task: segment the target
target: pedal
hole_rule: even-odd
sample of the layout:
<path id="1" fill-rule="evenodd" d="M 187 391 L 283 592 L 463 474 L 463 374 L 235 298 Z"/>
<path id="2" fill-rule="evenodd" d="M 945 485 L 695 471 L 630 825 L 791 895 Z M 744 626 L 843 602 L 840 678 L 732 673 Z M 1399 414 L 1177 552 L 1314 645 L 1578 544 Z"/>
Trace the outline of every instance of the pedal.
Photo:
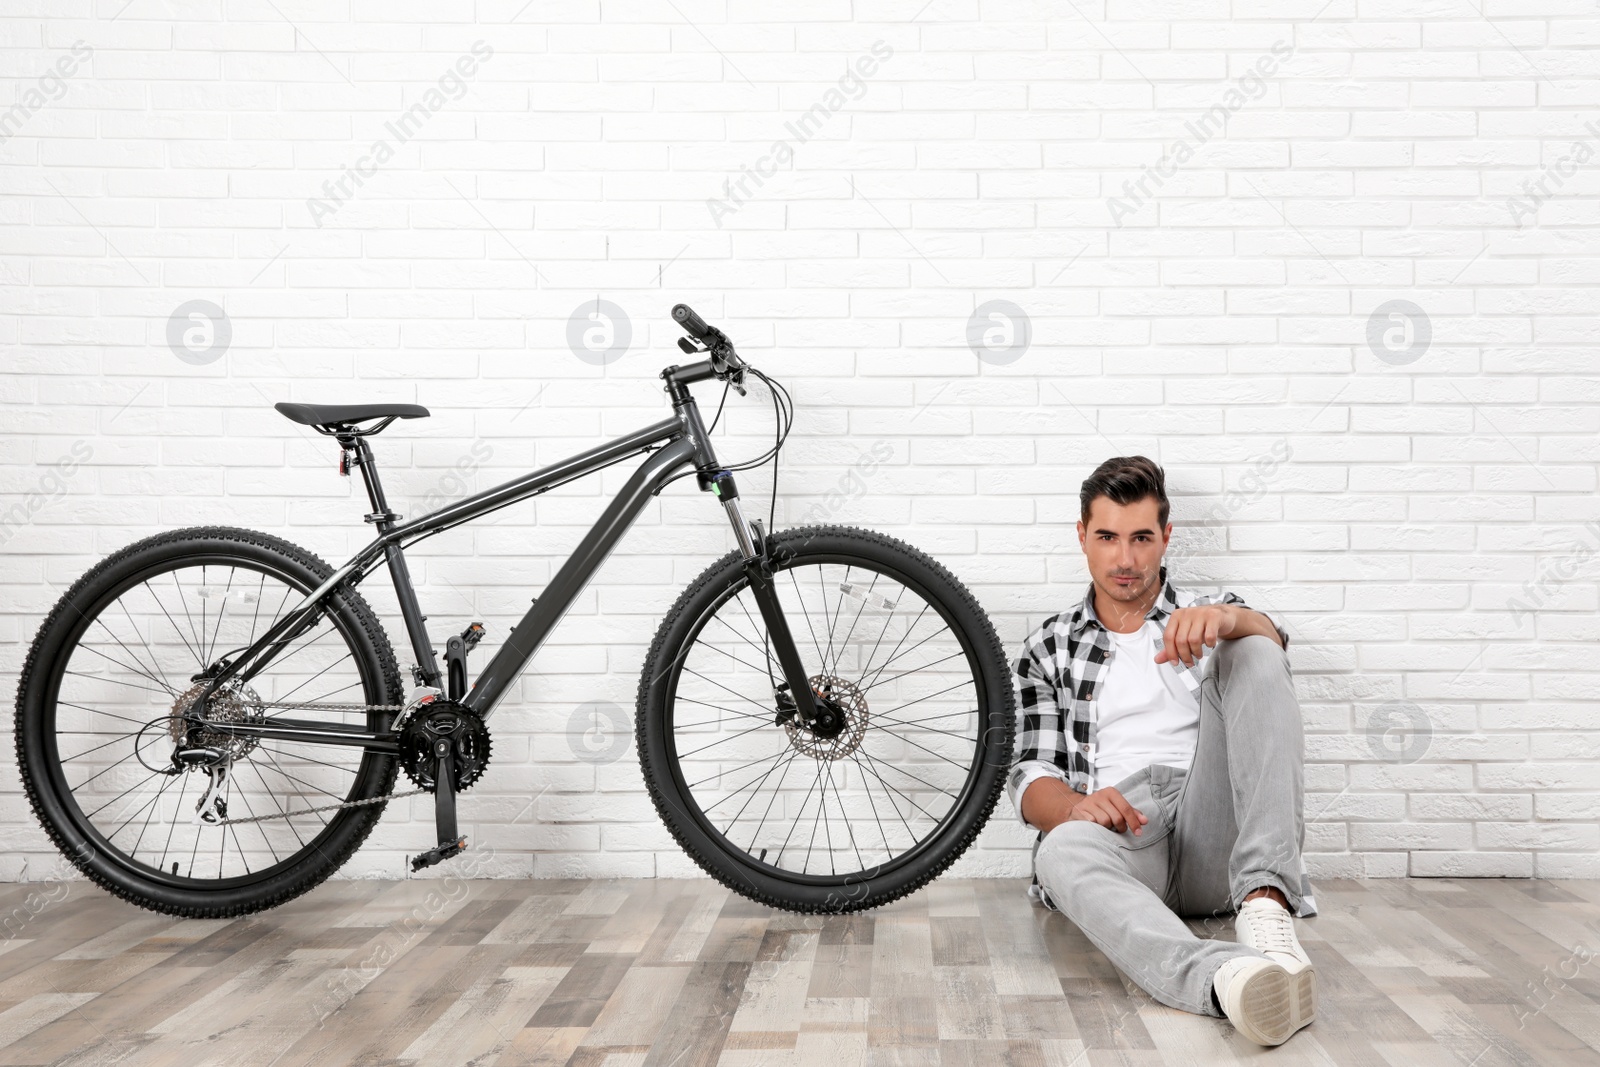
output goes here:
<path id="1" fill-rule="evenodd" d="M 455 840 L 443 842 L 436 847 L 419 854 L 412 859 L 411 868 L 414 873 L 424 867 L 435 865 L 466 850 L 467 837 L 461 837 Z"/>

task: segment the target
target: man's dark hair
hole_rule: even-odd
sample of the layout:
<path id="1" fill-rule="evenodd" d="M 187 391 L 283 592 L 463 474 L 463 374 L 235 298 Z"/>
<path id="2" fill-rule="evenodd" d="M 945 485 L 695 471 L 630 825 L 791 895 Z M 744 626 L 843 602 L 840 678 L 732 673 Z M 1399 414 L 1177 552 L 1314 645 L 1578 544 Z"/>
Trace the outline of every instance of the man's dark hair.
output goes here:
<path id="1" fill-rule="evenodd" d="M 1082 484 L 1080 493 L 1081 517 L 1085 523 L 1089 520 L 1092 502 L 1103 495 L 1122 507 L 1153 496 L 1159 504 L 1159 524 L 1163 527 L 1167 524 L 1171 506 L 1166 494 L 1163 468 L 1145 456 L 1112 457 L 1102 463 Z"/>

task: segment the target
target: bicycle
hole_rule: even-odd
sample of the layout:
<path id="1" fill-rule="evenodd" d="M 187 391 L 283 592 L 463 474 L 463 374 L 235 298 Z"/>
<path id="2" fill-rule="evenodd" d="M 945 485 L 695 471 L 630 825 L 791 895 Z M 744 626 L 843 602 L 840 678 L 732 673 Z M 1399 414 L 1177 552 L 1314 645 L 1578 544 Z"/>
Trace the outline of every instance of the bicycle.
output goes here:
<path id="1" fill-rule="evenodd" d="M 15 723 L 17 757 L 29 805 L 57 848 L 110 893 L 154 911 L 194 917 L 228 917 L 279 905 L 324 881 L 360 848 L 391 799 L 432 793 L 437 843 L 411 860 L 416 871 L 462 853 L 456 799 L 487 772 L 492 746 L 487 723 L 513 682 L 650 499 L 689 473 L 721 502 L 738 543 L 679 594 L 653 636 L 638 683 L 635 731 L 642 772 L 656 810 L 674 839 L 710 876 L 756 902 L 804 912 L 863 910 L 904 896 L 939 876 L 970 846 L 994 808 L 1011 757 L 1016 710 L 1006 657 L 987 615 L 965 587 L 938 562 L 895 537 L 831 523 L 772 532 L 743 514 L 733 471 L 774 462 L 794 420 L 787 390 L 741 358 L 725 333 L 679 303 L 680 349 L 706 359 L 661 371 L 673 416 L 406 522 L 388 506 L 369 439 L 395 421 L 427 416 L 419 404 L 275 405 L 280 413 L 337 441 L 341 475 L 360 470 L 377 537 L 338 569 L 278 536 L 227 527 L 193 527 L 151 536 L 112 554 L 76 581 L 40 625 L 19 681 Z M 441 668 L 403 555 L 409 545 L 640 454 L 646 457 L 469 686 L 467 659 L 486 631 L 478 621 L 448 640 Z M 772 450 L 750 463 L 721 466 L 689 386 L 714 379 L 744 395 L 747 373 L 771 388 L 779 431 Z M 382 564 L 388 568 L 414 659 L 408 693 L 385 630 L 356 587 Z M 401 770 L 413 788 L 394 792 Z"/>

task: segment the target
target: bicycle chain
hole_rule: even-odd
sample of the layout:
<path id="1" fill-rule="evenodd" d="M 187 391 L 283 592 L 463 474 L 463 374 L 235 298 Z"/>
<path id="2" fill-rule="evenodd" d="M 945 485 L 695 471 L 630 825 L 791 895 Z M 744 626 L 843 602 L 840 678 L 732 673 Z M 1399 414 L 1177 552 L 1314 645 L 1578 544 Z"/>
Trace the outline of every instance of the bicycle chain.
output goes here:
<path id="1" fill-rule="evenodd" d="M 252 823 L 277 819 L 285 819 L 300 815 L 361 807 L 422 794 L 429 791 L 420 788 L 409 792 L 388 794 L 383 796 L 267 815 L 224 819 L 210 825 L 221 826 Z M 288 710 L 347 711 L 403 711 L 407 705 L 375 705 L 357 704 L 264 702 L 259 706 Z"/>

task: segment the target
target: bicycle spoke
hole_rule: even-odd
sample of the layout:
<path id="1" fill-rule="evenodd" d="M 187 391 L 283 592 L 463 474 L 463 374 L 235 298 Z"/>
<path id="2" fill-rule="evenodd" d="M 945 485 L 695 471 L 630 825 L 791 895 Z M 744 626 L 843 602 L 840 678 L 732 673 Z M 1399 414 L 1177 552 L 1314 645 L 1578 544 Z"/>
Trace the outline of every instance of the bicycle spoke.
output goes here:
<path id="1" fill-rule="evenodd" d="M 684 697 L 679 699 L 685 703 L 689 703 L 718 710 L 736 716 L 755 719 L 761 721 L 772 722 L 772 713 L 758 715 L 751 713 L 737 710 L 691 698 Z"/>
<path id="2" fill-rule="evenodd" d="M 879 685 L 898 680 L 952 659 L 965 656 L 965 652 L 959 649 L 948 655 L 900 674 L 894 675 L 887 679 L 882 679 L 860 689 L 860 693 L 864 693 Z"/>
<path id="3" fill-rule="evenodd" d="M 206 654 L 207 661 L 211 662 L 214 656 L 217 637 L 220 635 L 223 620 L 226 610 L 228 597 L 231 592 L 233 580 L 236 568 L 230 568 L 228 583 L 224 590 L 216 624 Z"/>
<path id="4" fill-rule="evenodd" d="M 964 765 L 946 756 L 916 742 L 909 738 L 898 735 L 894 735 L 900 740 L 949 763 L 956 767 L 965 770 Z"/>
<path id="5" fill-rule="evenodd" d="M 855 836 L 848 817 L 843 805 L 843 799 L 836 784 L 835 787 L 835 798 L 840 810 L 841 825 L 848 838 L 851 848 L 855 853 L 860 870 L 865 870 L 867 866 L 866 861 L 861 855 L 859 846 L 855 840 Z M 832 763 L 827 764 L 827 772 L 830 784 L 832 784 Z"/>
<path id="6" fill-rule="evenodd" d="M 754 783 L 755 787 L 740 809 L 729 823 L 729 831 L 736 825 L 749 805 L 759 794 L 761 783 L 765 782 L 782 762 L 786 767 L 788 762 L 792 762 L 796 752 L 792 749 L 788 752 L 781 754 L 773 759 L 773 765 Z M 728 796 L 735 796 L 750 786 L 747 784 Z"/>
<path id="7" fill-rule="evenodd" d="M 280 702 L 288 702 L 289 698 L 307 685 L 321 677 L 340 663 L 347 659 L 354 659 L 351 654 L 347 653 L 344 657 L 330 664 L 291 690 L 277 698 Z"/>
<path id="8" fill-rule="evenodd" d="M 275 794 L 271 790 L 260 770 L 259 766 L 253 761 L 249 763 L 250 768 L 256 775 L 268 797 L 273 803 L 280 814 L 285 813 L 285 809 L 278 801 Z M 298 829 L 292 821 L 285 820 L 296 839 L 298 844 L 303 848 L 306 843 L 300 835 Z"/>
<path id="9" fill-rule="evenodd" d="M 934 817 L 930 814 L 902 791 L 889 782 L 874 768 L 862 768 L 872 774 L 886 790 L 886 795 L 890 791 L 898 795 L 911 806 L 926 815 L 931 819 Z M 870 754 L 861 749 L 861 754 L 866 756 L 869 763 L 877 764 Z M 904 816 L 893 803 L 891 798 L 891 806 L 904 823 Z M 912 833 L 911 828 L 907 822 L 906 827 L 908 833 Z"/>
<path id="10" fill-rule="evenodd" d="M 190 644 L 187 637 L 168 611 L 153 587 L 147 580 L 143 583 L 153 600 L 171 625 L 174 631 L 194 656 L 197 665 L 203 669 L 205 665 L 198 650 Z M 176 587 L 176 580 L 174 576 L 174 584 Z M 181 602 L 181 588 L 179 594 Z"/>
<path id="11" fill-rule="evenodd" d="M 166 782 L 158 789 L 154 796 L 131 815 L 107 837 L 113 838 L 142 812 L 149 810 L 153 813 L 155 807 L 166 789 L 170 787 L 172 779 L 168 778 Z M 138 841 L 137 839 L 129 855 L 136 855 L 137 851 Z M 147 817 L 144 826 L 148 827 L 149 818 Z M 140 839 L 143 835 L 144 830 L 141 830 Z"/>
<path id="12" fill-rule="evenodd" d="M 880 576 L 875 573 L 865 593 L 860 599 L 861 603 L 852 619 L 850 628 L 841 641 L 841 648 L 848 645 L 849 637 L 853 634 L 861 615 L 864 611 Z M 841 585 L 841 598 L 843 595 L 843 589 Z M 833 673 L 837 673 L 836 669 Z"/>
<path id="13" fill-rule="evenodd" d="M 718 652 L 726 656 L 739 664 L 748 668 L 753 671 L 757 671 L 759 669 L 732 654 L 713 645 L 707 644 L 705 647 Z"/>
<path id="14" fill-rule="evenodd" d="M 716 681 L 687 668 L 684 669 L 688 672 L 736 696 L 753 704 L 765 712 L 767 708 L 759 702 L 748 696 L 740 693 L 719 682 Z"/>
<path id="15" fill-rule="evenodd" d="M 113 684 L 123 685 L 127 687 L 160 694 L 165 696 L 170 695 L 162 691 L 153 689 L 147 686 L 141 686 L 125 680 L 109 679 L 100 676 L 68 670 L 63 674 L 99 681 L 109 681 Z"/>
<path id="16" fill-rule="evenodd" d="M 141 720 L 119 715 L 103 710 L 65 701 L 58 701 L 59 705 L 82 710 L 95 714 L 104 715 L 124 721 L 146 726 L 164 716 L 157 717 L 157 719 Z"/>
<path id="17" fill-rule="evenodd" d="M 773 805 L 781 794 L 783 783 L 786 779 L 788 771 L 798 756 L 798 750 L 792 750 L 781 772 L 778 785 L 774 791 L 773 796 L 769 801 L 762 818 L 752 836 L 751 844 L 746 851 L 754 851 L 760 832 L 769 816 Z"/>
<path id="18" fill-rule="evenodd" d="M 888 836 L 886 830 L 883 826 L 881 818 L 879 817 L 877 805 L 873 802 L 872 809 L 875 822 L 878 826 L 886 854 L 892 854 L 892 850 L 888 840 Z M 866 773 L 859 760 L 855 758 L 855 754 L 853 752 L 850 757 L 856 765 L 858 769 L 862 771 L 863 783 L 864 788 L 867 792 L 870 800 L 870 788 L 866 784 Z M 891 808 L 899 815 L 898 809 L 896 809 L 891 798 L 890 799 Z M 906 829 L 909 837 L 911 833 L 908 823 Z M 904 821 L 903 816 L 901 816 L 903 823 Z"/>
<path id="19" fill-rule="evenodd" d="M 870 688 L 876 683 L 877 679 L 888 666 L 900 657 L 899 649 L 925 613 L 927 609 L 926 604 L 920 613 L 907 627 L 906 631 L 897 643 L 889 658 L 877 668 L 873 675 L 873 680 L 863 687 L 863 691 Z M 937 633 L 919 642 L 906 652 L 914 651 L 918 647 L 934 636 L 938 636 Z M 867 672 L 863 670 L 863 678 Z"/>
<path id="20" fill-rule="evenodd" d="M 743 730 L 731 737 L 721 739 L 701 748 L 678 754 L 680 760 L 715 746 L 764 729 L 768 728 L 767 724 L 763 724 Z"/>
<path id="21" fill-rule="evenodd" d="M 201 642 L 199 638 L 195 633 L 193 619 L 174 571 L 169 573 L 172 579 L 189 626 L 191 635 L 195 636 L 195 653 L 198 664 L 203 669 L 206 663 L 200 652 Z"/>
<path id="22" fill-rule="evenodd" d="M 719 615 L 714 615 L 713 619 L 758 652 L 762 653 L 767 662 L 767 675 L 771 677 L 772 658 L 770 649 L 761 645 L 757 645 L 747 636 L 736 630 Z M 742 602 L 735 598 L 748 620 L 750 618 L 748 610 L 744 608 Z M 751 619 L 753 626 L 755 620 Z"/>
<path id="23" fill-rule="evenodd" d="M 890 709 L 886 709 L 887 712 L 891 712 L 898 711 L 922 702 L 964 686 L 970 684 L 970 682 L 960 682 L 946 689 L 917 699 Z"/>
<path id="24" fill-rule="evenodd" d="M 688 788 L 703 784 L 708 781 L 716 780 L 726 774 L 732 774 L 759 763 L 768 762 L 769 757 L 776 767 L 776 762 L 784 757 L 785 753 L 780 752 L 777 756 L 772 757 L 762 756 L 724 772 L 719 772 L 697 782 L 688 784 Z M 762 775 L 736 790 L 724 796 L 714 804 L 704 809 L 706 813 L 737 795 L 756 781 L 760 780 L 765 775 Z M 770 774 L 771 768 L 766 773 Z"/>
<path id="25" fill-rule="evenodd" d="M 164 870 L 167 856 L 171 846 L 172 836 L 178 825 L 179 819 L 176 815 L 170 824 L 169 822 L 167 835 L 163 848 L 161 856 L 156 865 L 157 869 Z M 181 815 L 183 808 L 183 799 L 189 775 L 180 775 L 180 790 L 176 803 L 176 812 Z"/>
<path id="26" fill-rule="evenodd" d="M 823 619 L 827 626 L 828 641 L 826 650 L 823 654 L 823 672 L 830 674 L 836 674 L 833 661 L 830 656 L 833 650 L 833 620 L 828 611 L 827 590 L 827 585 L 824 568 L 818 567 L 817 572 L 819 591 L 821 595 Z M 844 582 L 840 582 L 840 602 L 842 607 L 843 589 Z M 845 582 L 848 581 L 848 564 L 846 568 Z"/>
<path id="27" fill-rule="evenodd" d="M 816 835 L 824 805 L 819 802 L 818 814 L 814 816 L 810 839 L 808 841 L 805 857 L 802 863 L 802 873 L 809 873 L 809 866 L 811 853 L 814 847 Z M 822 785 L 822 769 L 819 762 L 816 778 L 816 785 L 825 789 Z M 802 815 L 804 810 L 804 805 L 802 805 Z"/>
<path id="28" fill-rule="evenodd" d="M 78 759 L 104 748 L 137 735 L 133 734 L 126 734 L 114 738 L 95 747 L 69 757 L 63 758 L 59 761 L 63 764 L 72 760 Z"/>
<path id="29" fill-rule="evenodd" d="M 152 681 L 156 681 L 158 685 L 163 685 L 166 693 L 171 696 L 177 696 L 177 692 L 156 679 L 150 677 L 142 672 L 123 663 L 88 645 L 79 645 L 84 651 L 92 653 L 113 664 L 123 669 Z M 159 692 L 162 690 L 148 690 L 154 692 Z"/>
<path id="30" fill-rule="evenodd" d="M 269 761 L 278 774 L 289 780 L 301 781 L 284 771 L 278 762 L 274 753 L 269 749 L 261 749 L 268 757 Z M 314 812 L 326 827 L 328 821 L 321 812 Z M 344 798 L 335 797 L 336 801 Z M 334 796 L 330 792 L 327 796 Z M 319 789 L 320 792 L 327 792 Z"/>
<path id="31" fill-rule="evenodd" d="M 162 687 L 176 697 L 177 692 L 163 677 L 159 678 L 151 674 L 139 659 L 97 615 L 94 621 L 127 653 L 137 666 L 133 670 L 140 675 Z M 83 646 L 88 650 L 90 646 Z"/>
<path id="32" fill-rule="evenodd" d="M 118 598 L 117 602 L 134 633 L 139 639 L 153 668 L 160 672 L 159 658 L 149 644 L 137 623 L 129 612 L 124 598 Z M 161 672 L 161 684 L 171 692 L 177 692 L 166 679 L 165 672 Z M 96 621 L 110 632 L 109 628 L 97 617 Z"/>
<path id="33" fill-rule="evenodd" d="M 909 777 L 932 790 L 955 799 L 955 794 L 950 793 L 918 776 L 913 774 L 897 764 L 888 763 L 883 765 Z M 876 766 L 880 763 L 864 747 L 858 750 L 867 756 L 868 760 Z"/>
<path id="34" fill-rule="evenodd" d="M 756 622 L 743 602 L 743 589 L 733 599 L 738 605 L 753 629 L 759 629 L 763 636 L 763 644 L 759 650 L 763 652 L 767 665 L 767 672 L 769 683 L 773 678 L 773 658 L 770 646 L 770 637 L 764 625 Z M 714 617 L 726 627 L 732 629 L 731 625 L 722 620 L 720 614 Z M 752 647 L 755 647 L 752 640 Z"/>
<path id="35" fill-rule="evenodd" d="M 798 582 L 792 569 L 788 572 L 796 592 L 796 596 L 806 620 L 807 626 L 818 654 L 819 661 L 825 664 L 825 660 L 809 612 L 805 607 L 803 596 L 800 592 Z"/>

